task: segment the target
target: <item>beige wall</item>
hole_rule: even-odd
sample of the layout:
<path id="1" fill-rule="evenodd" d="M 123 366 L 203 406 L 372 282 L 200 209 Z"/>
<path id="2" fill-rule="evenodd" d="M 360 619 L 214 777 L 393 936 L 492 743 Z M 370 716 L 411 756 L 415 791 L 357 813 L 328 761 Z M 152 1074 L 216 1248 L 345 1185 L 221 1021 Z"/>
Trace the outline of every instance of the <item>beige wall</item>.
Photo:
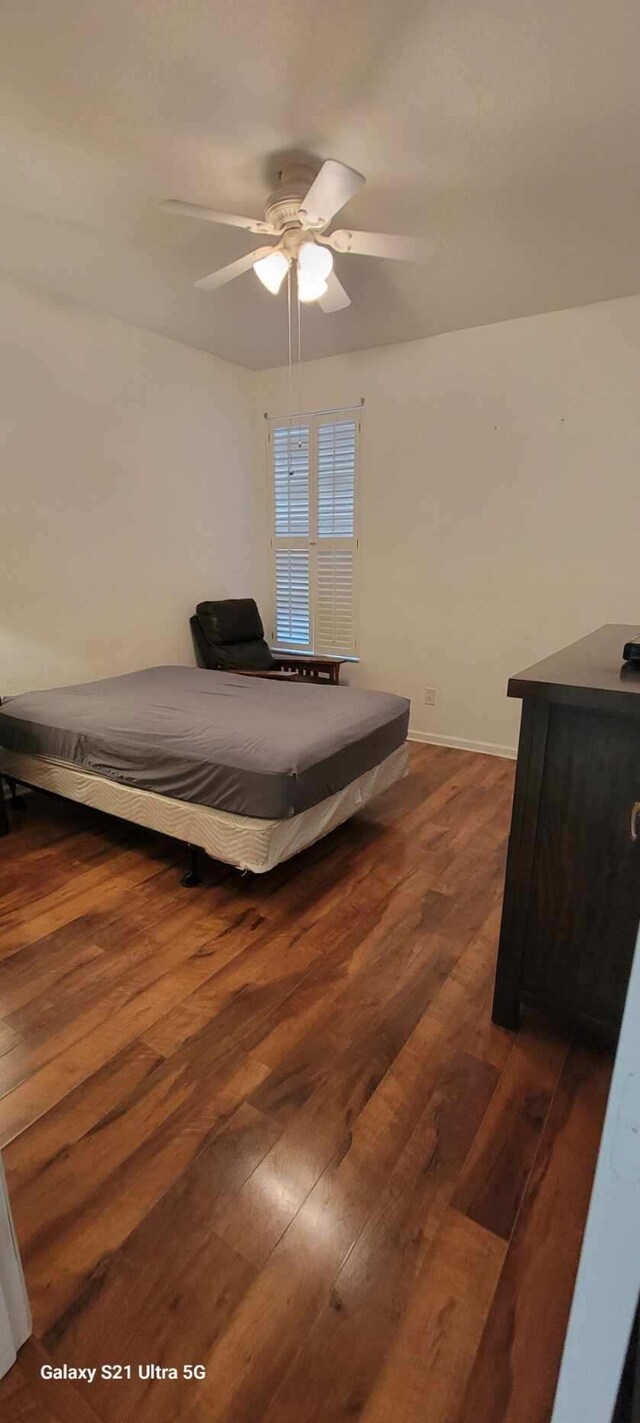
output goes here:
<path id="1" fill-rule="evenodd" d="M 303 368 L 302 405 L 312 409 L 366 400 L 362 455 L 361 664 L 349 674 L 356 682 L 403 692 L 412 698 L 412 728 L 419 734 L 503 750 L 515 746 L 519 709 L 503 695 L 508 675 L 605 621 L 640 622 L 640 562 L 637 537 L 640 472 L 640 296 L 310 363 Z M 280 370 L 256 374 L 130 325 L 2 283 L 0 595 L 0 694 L 94 677 L 160 662 L 193 660 L 186 619 L 198 597 L 254 594 L 268 611 L 263 411 L 287 411 L 287 372 Z M 435 708 L 422 702 L 425 687 L 436 687 Z"/>
<path id="2" fill-rule="evenodd" d="M 0 287 L 2 342 L 0 385 L 1 501 L 0 530 L 0 695 L 167 662 L 192 662 L 193 656 L 187 620 L 195 602 L 202 597 L 260 593 L 253 494 L 257 449 L 251 402 L 253 377 L 247 371 L 144 330 L 3 281 Z"/>
<path id="3" fill-rule="evenodd" d="M 606 621 L 640 622 L 639 494 L 640 490 L 640 296 L 310 363 L 303 369 L 303 407 L 314 409 L 366 400 L 362 452 L 362 548 L 360 666 L 352 676 L 365 685 L 396 690 L 412 697 L 412 729 L 427 735 L 489 747 L 514 748 L 520 708 L 505 698 L 507 676 Z M 278 369 L 257 377 L 257 408 L 279 414 L 287 410 L 287 373 Z M 433 709 L 423 704 L 423 688 L 436 687 L 438 701 Z"/>

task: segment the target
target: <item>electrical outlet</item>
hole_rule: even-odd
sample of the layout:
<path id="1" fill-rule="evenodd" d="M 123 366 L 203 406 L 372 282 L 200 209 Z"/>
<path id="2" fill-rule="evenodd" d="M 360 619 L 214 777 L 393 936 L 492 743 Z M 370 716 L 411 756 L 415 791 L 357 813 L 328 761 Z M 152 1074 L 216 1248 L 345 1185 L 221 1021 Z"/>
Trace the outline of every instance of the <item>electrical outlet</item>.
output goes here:
<path id="1" fill-rule="evenodd" d="M 423 701 L 425 705 L 434 706 L 436 702 L 436 688 L 423 688 Z"/>

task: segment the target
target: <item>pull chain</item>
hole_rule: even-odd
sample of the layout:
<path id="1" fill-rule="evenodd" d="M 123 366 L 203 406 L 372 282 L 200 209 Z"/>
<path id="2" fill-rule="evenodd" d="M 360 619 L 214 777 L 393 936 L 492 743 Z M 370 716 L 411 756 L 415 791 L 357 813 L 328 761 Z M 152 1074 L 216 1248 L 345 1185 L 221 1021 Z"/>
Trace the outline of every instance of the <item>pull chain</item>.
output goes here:
<path id="1" fill-rule="evenodd" d="M 300 424 L 302 416 L 302 364 L 301 341 L 301 304 L 299 294 L 298 284 L 296 280 L 297 313 L 298 337 L 298 413 Z"/>
<path id="2" fill-rule="evenodd" d="M 288 380 L 289 402 L 287 453 L 289 479 L 293 478 L 294 473 L 292 453 L 292 435 L 294 416 L 293 367 L 294 349 L 294 315 L 292 307 L 292 268 L 290 265 L 287 277 L 288 356 Z M 301 433 L 302 419 L 302 360 L 301 337 L 301 304 L 296 280 L 297 331 L 298 417 L 298 425 Z M 298 449 L 302 450 L 302 440 L 300 432 L 298 438 Z"/>
<path id="3" fill-rule="evenodd" d="M 293 406 L 292 337 L 292 273 L 290 265 L 287 276 L 287 306 L 288 328 L 288 388 L 289 398 L 288 402 L 289 408 L 287 450 L 287 458 L 289 477 L 290 481 L 294 474 L 291 448 L 292 432 Z"/>

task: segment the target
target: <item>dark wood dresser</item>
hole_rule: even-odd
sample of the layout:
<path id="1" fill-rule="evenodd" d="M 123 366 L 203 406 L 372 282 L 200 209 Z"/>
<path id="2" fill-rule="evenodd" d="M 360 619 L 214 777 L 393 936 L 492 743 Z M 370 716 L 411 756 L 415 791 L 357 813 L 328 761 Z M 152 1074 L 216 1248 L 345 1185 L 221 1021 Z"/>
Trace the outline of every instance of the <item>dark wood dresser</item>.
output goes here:
<path id="1" fill-rule="evenodd" d="M 549 1009 L 615 1038 L 619 1029 L 640 915 L 640 672 L 622 663 L 623 644 L 637 634 L 640 626 L 609 624 L 509 680 L 508 695 L 522 699 L 522 716 L 493 1009 L 494 1022 L 506 1027 L 517 1028 L 522 1004 Z"/>

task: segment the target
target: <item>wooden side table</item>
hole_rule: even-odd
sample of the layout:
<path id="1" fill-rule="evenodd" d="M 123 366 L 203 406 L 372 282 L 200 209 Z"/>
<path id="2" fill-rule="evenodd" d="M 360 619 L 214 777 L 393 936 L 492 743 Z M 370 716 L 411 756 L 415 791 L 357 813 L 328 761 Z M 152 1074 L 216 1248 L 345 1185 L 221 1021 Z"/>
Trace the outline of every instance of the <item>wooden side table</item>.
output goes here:
<path id="1" fill-rule="evenodd" d="M 335 685 L 339 685 L 341 665 L 350 659 L 344 657 L 320 656 L 298 653 L 291 654 L 274 652 L 274 657 L 280 670 L 293 672 L 306 679 L 316 681 L 325 681 Z"/>

